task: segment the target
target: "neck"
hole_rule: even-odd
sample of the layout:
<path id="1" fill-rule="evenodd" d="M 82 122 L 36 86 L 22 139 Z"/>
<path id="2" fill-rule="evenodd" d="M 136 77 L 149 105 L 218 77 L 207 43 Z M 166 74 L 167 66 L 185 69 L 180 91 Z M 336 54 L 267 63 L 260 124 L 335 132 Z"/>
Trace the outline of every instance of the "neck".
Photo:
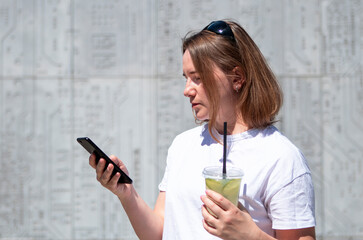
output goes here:
<path id="1" fill-rule="evenodd" d="M 235 121 L 229 120 L 225 120 L 226 123 L 227 121 L 227 135 L 231 135 L 241 133 L 246 131 L 250 129 L 242 120 L 233 120 Z M 224 129 L 224 122 L 217 122 L 215 127 L 217 131 L 219 134 L 223 135 Z"/>

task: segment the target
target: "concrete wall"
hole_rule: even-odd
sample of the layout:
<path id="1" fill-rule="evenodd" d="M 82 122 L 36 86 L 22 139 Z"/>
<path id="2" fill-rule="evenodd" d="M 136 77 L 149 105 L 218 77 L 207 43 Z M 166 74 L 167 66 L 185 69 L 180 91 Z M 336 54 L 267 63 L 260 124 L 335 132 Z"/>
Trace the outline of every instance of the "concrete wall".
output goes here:
<path id="1" fill-rule="evenodd" d="M 305 154 L 312 170 L 316 194 L 317 239 L 363 240 L 363 187 L 363 124 L 363 90 L 362 59 L 363 34 L 362 0 L 258 0 L 230 1 L 210 0 L 141 0 L 137 1 L 115 0 L 0 0 L 0 239 L 137 239 L 116 197 L 101 187 L 88 163 L 88 155 L 75 140 L 78 136 L 89 136 L 109 154 L 116 154 L 126 163 L 140 195 L 152 206 L 158 193 L 157 186 L 163 174 L 167 149 L 175 135 L 195 125 L 188 100 L 182 94 L 184 83 L 181 67 L 181 39 L 189 30 L 200 30 L 212 20 L 226 18 L 234 19 L 243 25 L 260 47 L 283 87 L 285 99 L 278 126 Z"/>

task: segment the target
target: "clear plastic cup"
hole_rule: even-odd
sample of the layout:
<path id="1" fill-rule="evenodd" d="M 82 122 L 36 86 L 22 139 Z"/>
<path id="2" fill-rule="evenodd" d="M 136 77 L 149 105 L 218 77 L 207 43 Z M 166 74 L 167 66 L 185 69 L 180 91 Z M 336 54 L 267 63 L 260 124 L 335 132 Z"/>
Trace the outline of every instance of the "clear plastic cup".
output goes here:
<path id="1" fill-rule="evenodd" d="M 234 167 L 230 167 L 226 169 L 226 174 L 227 175 L 223 176 L 223 166 L 210 166 L 212 167 L 207 167 L 203 169 L 203 174 L 205 178 L 206 188 L 212 190 L 221 194 L 230 201 L 236 206 L 238 205 L 239 195 L 240 190 L 241 180 L 244 174 L 242 169 Z"/>

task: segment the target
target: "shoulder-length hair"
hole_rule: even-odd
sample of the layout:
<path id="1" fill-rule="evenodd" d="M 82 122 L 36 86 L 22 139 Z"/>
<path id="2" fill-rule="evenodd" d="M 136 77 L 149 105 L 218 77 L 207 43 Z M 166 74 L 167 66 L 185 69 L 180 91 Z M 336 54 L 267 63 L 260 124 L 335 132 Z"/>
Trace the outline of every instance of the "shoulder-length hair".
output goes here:
<path id="1" fill-rule="evenodd" d="M 183 53 L 187 50 L 189 51 L 195 68 L 199 74 L 210 104 L 209 128 L 209 132 L 213 135 L 211 130 L 215 124 L 219 107 L 219 95 L 216 82 L 217 80 L 211 67 L 215 66 L 222 70 L 228 76 L 233 76 L 233 70 L 236 66 L 240 68 L 245 79 L 241 89 L 238 93 L 236 104 L 236 114 L 239 114 L 246 125 L 250 128 L 262 128 L 274 123 L 277 115 L 282 104 L 282 92 L 276 78 L 256 44 L 244 29 L 238 23 L 231 21 L 226 21 L 233 33 L 234 39 L 227 38 L 212 32 L 205 30 L 192 34 L 187 34 L 183 41 L 182 47 Z"/>

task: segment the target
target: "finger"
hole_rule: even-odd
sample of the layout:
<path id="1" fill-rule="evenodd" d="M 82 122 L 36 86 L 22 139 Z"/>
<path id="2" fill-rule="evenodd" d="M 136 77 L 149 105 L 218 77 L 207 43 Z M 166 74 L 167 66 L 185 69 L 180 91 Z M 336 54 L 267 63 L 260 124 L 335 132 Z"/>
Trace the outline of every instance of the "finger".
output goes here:
<path id="1" fill-rule="evenodd" d="M 204 229 L 208 232 L 213 235 L 216 235 L 217 233 L 217 229 L 211 226 L 203 219 L 202 221 Z"/>
<path id="2" fill-rule="evenodd" d="M 202 207 L 202 214 L 204 223 L 208 225 L 211 228 L 216 228 L 217 220 L 209 211 L 204 204 Z"/>
<path id="3" fill-rule="evenodd" d="M 101 158 L 98 162 L 96 166 L 96 170 L 97 180 L 100 180 L 104 172 L 106 164 L 106 161 L 105 160 Z"/>
<path id="4" fill-rule="evenodd" d="M 228 210 L 230 208 L 234 206 L 232 202 L 231 202 L 223 196 L 220 194 L 214 191 L 210 190 L 207 189 L 206 192 L 207 197 L 211 199 L 214 203 L 224 210 Z"/>
<path id="5" fill-rule="evenodd" d="M 223 210 L 213 201 L 207 196 L 201 196 L 201 199 L 204 204 L 205 207 L 207 211 L 206 215 L 209 215 L 215 218 L 218 218 Z M 206 218 L 206 216 L 202 216 L 205 218 Z"/>
<path id="6" fill-rule="evenodd" d="M 109 183 L 114 167 L 112 164 L 108 164 L 106 169 L 102 175 L 101 180 L 103 184 L 105 184 Z"/>
<path id="7" fill-rule="evenodd" d="M 203 219 L 203 221 L 208 227 L 212 229 L 216 229 L 216 227 L 215 227 L 213 222 L 208 221 L 205 219 Z"/>
<path id="8" fill-rule="evenodd" d="M 94 153 L 92 154 L 91 154 L 89 158 L 89 162 L 90 166 L 93 166 L 91 167 L 96 168 L 96 164 L 97 166 L 96 161 L 96 157 Z"/>
<path id="9" fill-rule="evenodd" d="M 214 219 L 218 219 L 219 218 L 215 215 L 216 214 L 212 212 L 211 209 L 208 208 L 204 205 L 203 205 L 201 210 L 202 212 L 202 217 L 208 222 L 210 222 L 214 220 Z"/>
<path id="10" fill-rule="evenodd" d="M 118 183 L 118 181 L 121 175 L 118 171 L 111 179 L 109 182 L 110 185 L 112 186 L 116 186 Z"/>

